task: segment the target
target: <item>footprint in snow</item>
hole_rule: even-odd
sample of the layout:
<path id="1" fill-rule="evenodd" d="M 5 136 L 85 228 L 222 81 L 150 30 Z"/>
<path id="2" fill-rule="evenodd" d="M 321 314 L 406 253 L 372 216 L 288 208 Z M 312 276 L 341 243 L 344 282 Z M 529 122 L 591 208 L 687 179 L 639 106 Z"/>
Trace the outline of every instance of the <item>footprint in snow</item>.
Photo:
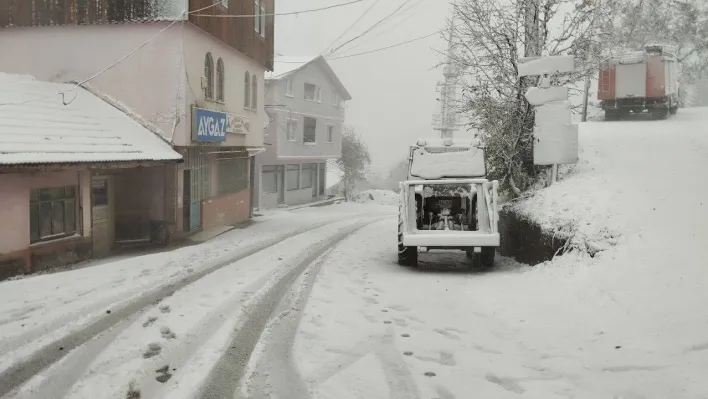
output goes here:
<path id="1" fill-rule="evenodd" d="M 157 319 L 157 317 L 151 316 L 151 318 L 150 316 L 144 324 L 143 322 L 143 327 L 146 328 L 152 325 Z"/>
<path id="2" fill-rule="evenodd" d="M 162 327 L 160 330 L 162 337 L 169 340 L 177 338 L 175 333 L 171 331 L 169 327 Z"/>
<path id="3" fill-rule="evenodd" d="M 160 354 L 162 350 L 160 344 L 156 343 L 150 343 L 146 352 L 143 353 L 143 358 L 147 359 L 156 356 Z"/>
<path id="4" fill-rule="evenodd" d="M 159 307 L 159 310 L 163 313 L 168 313 L 172 310 L 171 309 L 169 305 L 163 305 Z"/>

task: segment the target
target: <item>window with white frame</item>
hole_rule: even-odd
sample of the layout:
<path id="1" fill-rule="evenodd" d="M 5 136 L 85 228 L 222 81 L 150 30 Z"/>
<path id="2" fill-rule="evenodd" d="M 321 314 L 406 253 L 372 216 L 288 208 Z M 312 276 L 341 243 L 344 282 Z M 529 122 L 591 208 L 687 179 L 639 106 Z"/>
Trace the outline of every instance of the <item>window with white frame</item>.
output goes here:
<path id="1" fill-rule="evenodd" d="M 204 89 L 205 98 L 208 99 L 213 100 L 214 96 L 214 63 L 212 55 L 208 52 L 205 57 L 204 70 L 204 76 L 206 80 L 206 86 Z"/>
<path id="2" fill-rule="evenodd" d="M 304 99 L 308 101 L 316 101 L 316 95 L 317 89 L 318 89 L 316 85 L 309 83 L 305 83 L 304 86 Z"/>
<path id="3" fill-rule="evenodd" d="M 225 90 L 225 71 L 223 59 L 219 58 L 217 62 L 216 77 L 216 100 L 220 102 L 224 102 L 225 94 L 224 96 Z"/>
<path id="4" fill-rule="evenodd" d="M 264 37 L 265 36 L 266 18 L 266 13 L 265 0 L 254 0 L 254 30 L 260 35 Z"/>
<path id="5" fill-rule="evenodd" d="M 321 88 L 317 87 L 315 93 L 315 101 L 319 103 L 322 103 L 322 95 Z"/>
<path id="6" fill-rule="evenodd" d="M 251 109 L 256 110 L 257 108 L 258 100 L 258 90 L 257 79 L 256 74 L 252 75 L 252 90 Z"/>
<path id="7" fill-rule="evenodd" d="M 244 108 L 249 109 L 250 107 L 250 86 L 251 88 L 250 74 L 247 70 L 245 73 L 244 88 Z"/>
<path id="8" fill-rule="evenodd" d="M 76 234 L 76 186 L 65 186 L 67 187 L 32 189 L 30 191 L 30 199 L 29 203 L 30 207 L 29 217 L 30 229 L 30 242 L 32 243 L 60 238 Z"/>
<path id="9" fill-rule="evenodd" d="M 333 91 L 332 94 L 332 102 L 333 106 L 337 107 L 340 105 L 339 102 L 339 94 L 335 91 Z"/>
<path id="10" fill-rule="evenodd" d="M 300 169 L 299 165 L 295 164 L 289 164 L 286 168 L 286 190 L 291 191 L 298 190 L 299 188 Z"/>
<path id="11" fill-rule="evenodd" d="M 329 143 L 333 143 L 334 141 L 334 125 L 327 124 L 327 142 Z"/>
<path id="12" fill-rule="evenodd" d="M 277 186 L 276 165 L 263 165 L 262 168 L 261 178 L 262 184 L 262 192 L 270 194 L 278 192 Z"/>
<path id="13" fill-rule="evenodd" d="M 293 95 L 293 83 L 292 78 L 288 78 L 286 81 L 286 96 L 292 97 Z"/>
<path id="14" fill-rule="evenodd" d="M 297 130 L 297 121 L 293 119 L 289 119 L 286 124 L 286 140 L 289 141 L 295 141 L 295 134 Z"/>
<path id="15" fill-rule="evenodd" d="M 312 143 L 316 143 L 316 133 L 317 119 L 312 117 L 304 117 L 303 136 L 303 143 L 309 144 Z"/>

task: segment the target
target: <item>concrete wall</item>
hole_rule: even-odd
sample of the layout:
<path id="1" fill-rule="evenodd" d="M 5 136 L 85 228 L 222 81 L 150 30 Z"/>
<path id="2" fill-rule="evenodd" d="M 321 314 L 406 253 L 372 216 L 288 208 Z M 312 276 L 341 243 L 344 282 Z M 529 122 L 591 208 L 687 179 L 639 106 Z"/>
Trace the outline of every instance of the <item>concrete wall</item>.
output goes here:
<path id="1" fill-rule="evenodd" d="M 88 239 L 90 248 L 91 221 L 90 192 L 90 176 L 87 171 L 68 170 L 59 172 L 18 173 L 8 174 L 0 174 L 0 218 L 2 225 L 0 233 L 0 279 L 23 271 L 38 270 L 31 265 L 42 265 L 47 266 L 51 263 L 65 263 L 67 259 L 60 259 L 56 262 L 47 259 L 49 255 L 53 260 L 64 257 L 75 261 L 91 254 L 64 254 L 76 250 L 77 243 L 85 244 Z M 70 185 L 77 185 L 77 234 L 73 237 L 67 237 L 51 241 L 30 244 L 30 212 L 29 208 L 30 190 L 34 188 L 45 188 L 60 187 Z M 21 265 L 23 269 L 18 271 L 16 267 L 9 271 L 7 265 Z"/>
<path id="2" fill-rule="evenodd" d="M 249 190 L 243 190 L 236 193 L 213 198 L 203 201 L 202 206 L 203 224 L 203 228 L 207 229 L 219 226 L 239 224 L 246 221 L 249 217 L 250 195 Z"/>
<path id="3" fill-rule="evenodd" d="M 128 23 L 116 25 L 53 26 L 4 29 L 0 37 L 0 48 L 5 56 L 0 57 L 0 72 L 30 74 L 41 80 L 56 81 L 83 80 L 107 67 L 149 40 L 168 25 L 165 23 Z M 171 134 L 174 117 L 177 111 L 184 115 L 186 102 L 184 98 L 184 70 L 180 66 L 182 58 L 182 37 L 179 23 L 162 33 L 154 40 L 128 58 L 89 82 L 101 91 L 117 99 L 136 111 L 144 118 L 160 127 L 167 136 Z M 182 117 L 182 130 L 188 121 Z"/>
<path id="4" fill-rule="evenodd" d="M 246 135 L 234 134 L 228 134 L 225 143 L 217 145 L 226 146 L 248 146 L 259 147 L 263 146 L 263 129 L 267 120 L 264 107 L 264 83 L 265 67 L 209 35 L 193 25 L 188 25 L 184 37 L 184 48 L 187 74 L 189 78 L 186 92 L 187 104 L 216 111 L 226 112 L 247 118 L 250 123 L 250 133 Z M 204 74 L 204 65 L 207 52 L 212 53 L 215 69 L 219 58 L 223 59 L 225 71 L 225 95 L 223 103 L 205 99 L 205 94 L 201 87 L 201 78 Z M 245 109 L 244 102 L 245 74 L 248 70 L 250 77 L 256 77 L 258 89 L 257 107 L 253 109 Z M 176 146 L 184 146 L 191 145 L 191 115 L 186 118 L 189 122 L 176 132 L 174 142 Z"/>

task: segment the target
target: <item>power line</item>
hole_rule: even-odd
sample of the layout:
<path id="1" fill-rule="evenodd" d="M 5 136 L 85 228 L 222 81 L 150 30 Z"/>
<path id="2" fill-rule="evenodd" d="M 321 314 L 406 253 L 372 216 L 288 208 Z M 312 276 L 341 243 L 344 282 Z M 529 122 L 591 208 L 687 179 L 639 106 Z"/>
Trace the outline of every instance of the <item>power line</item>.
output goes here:
<path id="1" fill-rule="evenodd" d="M 329 60 L 333 60 L 349 58 L 378 52 L 386 50 L 424 39 L 438 34 L 441 32 L 437 31 L 430 34 L 399 43 L 393 45 L 372 50 L 353 54 L 327 58 Z"/>
<path id="2" fill-rule="evenodd" d="M 297 15 L 307 13 L 327 10 L 340 7 L 346 6 L 364 1 L 365 0 L 354 0 L 352 1 L 319 8 L 296 11 L 283 13 L 259 14 L 249 15 L 232 15 L 228 14 L 226 15 L 204 14 L 196 14 L 190 13 L 190 15 L 201 17 L 226 18 L 248 18 L 264 16 L 278 16 Z M 214 7 L 214 5 L 206 7 L 207 8 Z"/>
<path id="3" fill-rule="evenodd" d="M 336 53 L 340 49 L 353 41 L 358 39 L 362 37 L 372 31 L 378 26 L 382 23 L 390 18 L 400 11 L 403 7 L 412 0 L 404 0 L 399 7 L 397 7 L 394 11 L 375 23 L 365 31 L 351 39 L 342 44 L 329 52 L 328 55 L 332 55 Z"/>
<path id="4" fill-rule="evenodd" d="M 367 40 L 357 43 L 347 49 L 344 49 L 340 54 L 346 53 L 351 51 L 356 48 L 359 47 L 384 34 L 407 21 L 411 18 L 417 14 L 412 13 L 411 14 L 384 30 L 374 35 L 367 38 Z M 400 16 L 404 14 L 422 4 L 425 0 L 418 0 L 417 2 L 411 5 L 405 9 L 401 11 L 398 16 Z"/>
<path id="5" fill-rule="evenodd" d="M 327 46 L 323 52 L 324 53 L 338 41 L 342 38 L 359 22 L 378 4 L 380 0 L 375 0 L 359 17 L 347 28 L 344 31 L 344 32 L 331 43 Z"/>

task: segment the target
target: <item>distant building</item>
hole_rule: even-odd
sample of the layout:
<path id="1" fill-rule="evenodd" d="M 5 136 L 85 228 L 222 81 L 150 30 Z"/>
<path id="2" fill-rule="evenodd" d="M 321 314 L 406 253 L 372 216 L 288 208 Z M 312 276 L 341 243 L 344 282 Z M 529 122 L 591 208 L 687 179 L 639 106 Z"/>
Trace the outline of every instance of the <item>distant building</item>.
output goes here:
<path id="1" fill-rule="evenodd" d="M 325 195 L 327 161 L 337 159 L 341 156 L 341 140 L 345 114 L 345 101 L 351 100 L 351 96 L 325 59 L 319 57 L 277 57 L 273 73 L 266 76 L 266 111 L 271 119 L 266 129 L 265 147 L 266 151 L 256 156 L 256 168 L 261 174 L 256 184 L 259 195 L 257 202 L 258 208 L 272 208 L 282 205 L 296 205 L 313 201 Z"/>
<path id="2" fill-rule="evenodd" d="M 274 0 L 75 0 L 45 2 L 15 1 L 0 10 L 0 47 L 6 56 L 0 57 L 0 72 L 27 73 L 40 79 L 58 82 L 85 79 L 107 69 L 90 82 L 97 90 L 125 104 L 146 120 L 156 125 L 186 162 L 172 167 L 165 179 L 173 189 L 164 197 L 170 216 L 169 233 L 178 237 L 198 231 L 242 222 L 250 218 L 253 199 L 254 155 L 263 149 L 263 129 L 268 120 L 263 107 L 265 74 L 273 68 L 274 21 Z M 233 14 L 251 16 L 244 18 L 218 18 Z M 61 97 L 55 96 L 52 101 L 61 107 Z"/>
<path id="3" fill-rule="evenodd" d="M 172 179 L 166 178 L 182 158 L 158 132 L 132 117 L 129 110 L 123 110 L 86 90 L 72 85 L 37 81 L 30 77 L 0 73 L 0 199 L 0 279 L 14 275 L 43 269 L 106 254 L 115 242 L 162 244 L 167 240 L 166 228 L 172 216 L 164 199 L 171 189 Z M 66 106 L 55 98 L 62 91 L 67 98 Z"/>

